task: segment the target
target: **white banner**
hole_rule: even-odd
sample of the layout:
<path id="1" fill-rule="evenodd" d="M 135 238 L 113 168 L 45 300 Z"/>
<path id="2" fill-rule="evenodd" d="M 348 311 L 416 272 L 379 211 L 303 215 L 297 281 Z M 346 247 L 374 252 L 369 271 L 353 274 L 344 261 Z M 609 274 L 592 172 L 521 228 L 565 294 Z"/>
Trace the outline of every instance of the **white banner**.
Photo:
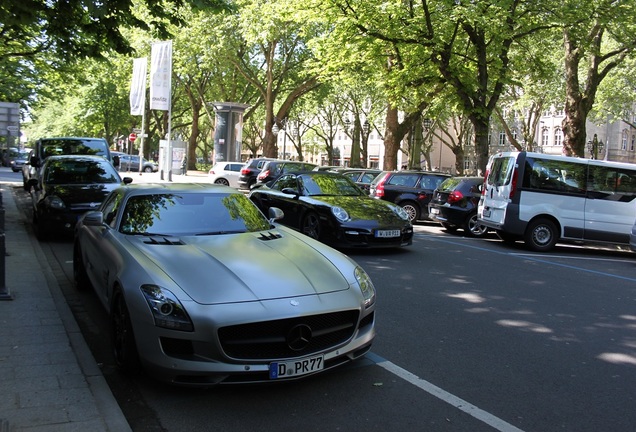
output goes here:
<path id="1" fill-rule="evenodd" d="M 165 41 L 152 44 L 151 53 L 150 98 L 150 109 L 159 110 L 170 111 L 171 95 L 171 81 L 172 59 L 172 41 Z"/>
<path id="2" fill-rule="evenodd" d="M 133 71 L 130 92 L 130 97 L 131 115 L 139 115 L 143 117 L 145 105 L 146 85 L 147 63 L 147 57 L 142 58 L 133 59 Z"/>

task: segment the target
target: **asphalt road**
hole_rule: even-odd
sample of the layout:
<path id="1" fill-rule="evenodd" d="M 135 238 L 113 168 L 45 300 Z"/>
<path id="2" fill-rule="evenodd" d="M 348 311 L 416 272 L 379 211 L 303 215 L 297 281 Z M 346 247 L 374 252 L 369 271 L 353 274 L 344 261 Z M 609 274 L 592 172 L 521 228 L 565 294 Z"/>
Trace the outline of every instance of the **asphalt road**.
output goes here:
<path id="1" fill-rule="evenodd" d="M 105 331 L 106 316 L 91 293 L 77 293 L 72 287 L 71 241 L 67 238 L 52 239 L 42 245 L 88 342 L 134 431 L 300 431 L 375 431 L 398 430 L 437 431 L 636 431 L 636 254 L 614 248 L 560 246 L 550 254 L 530 253 L 519 244 L 509 248 L 494 238 L 479 240 L 446 233 L 433 224 L 418 224 L 413 247 L 398 250 L 349 253 L 371 275 L 378 291 L 378 335 L 371 353 L 359 363 L 294 383 L 192 390 L 167 386 L 146 377 L 123 377 L 113 366 Z M 28 213 L 28 201 L 24 193 L 20 201 Z"/>

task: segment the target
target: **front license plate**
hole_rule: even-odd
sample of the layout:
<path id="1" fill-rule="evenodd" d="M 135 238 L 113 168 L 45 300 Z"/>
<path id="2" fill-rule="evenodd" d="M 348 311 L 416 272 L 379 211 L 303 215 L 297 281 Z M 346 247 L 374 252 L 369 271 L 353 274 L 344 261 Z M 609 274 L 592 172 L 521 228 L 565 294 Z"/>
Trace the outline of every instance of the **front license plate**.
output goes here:
<path id="1" fill-rule="evenodd" d="M 324 355 L 286 362 L 274 362 L 269 364 L 269 375 L 270 379 L 276 379 L 300 376 L 315 372 L 324 369 Z"/>
<path id="2" fill-rule="evenodd" d="M 431 208 L 430 213 L 430 214 L 435 215 L 439 214 L 439 209 L 435 208 Z"/>
<path id="3" fill-rule="evenodd" d="M 375 232 L 375 237 L 378 238 L 385 238 L 400 237 L 401 235 L 401 231 L 399 230 L 379 230 Z"/>
<path id="4" fill-rule="evenodd" d="M 489 218 L 491 216 L 491 212 L 490 209 L 486 208 L 485 207 L 482 213 L 482 217 L 485 218 Z"/>

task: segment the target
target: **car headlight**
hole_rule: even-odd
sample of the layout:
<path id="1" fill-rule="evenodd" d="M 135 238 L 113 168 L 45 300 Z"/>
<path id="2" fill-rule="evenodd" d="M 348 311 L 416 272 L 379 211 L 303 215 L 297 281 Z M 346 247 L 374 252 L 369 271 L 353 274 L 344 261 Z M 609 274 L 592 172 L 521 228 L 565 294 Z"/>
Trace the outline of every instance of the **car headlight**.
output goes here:
<path id="1" fill-rule="evenodd" d="M 336 206 L 335 207 L 331 207 L 331 211 L 332 213 L 339 221 L 344 222 L 348 220 L 349 220 L 349 216 L 346 210 L 340 207 Z"/>
<path id="2" fill-rule="evenodd" d="M 409 217 L 405 210 L 400 206 L 396 205 L 393 205 L 391 206 L 393 210 L 401 219 L 405 220 L 409 220 Z"/>
<path id="3" fill-rule="evenodd" d="M 152 312 L 156 326 L 174 330 L 187 331 L 194 331 L 194 326 L 183 306 L 172 292 L 164 288 L 154 285 L 142 285 L 141 290 Z"/>
<path id="4" fill-rule="evenodd" d="M 365 308 L 370 307 L 375 301 L 375 296 L 376 294 L 374 286 L 369 276 L 361 267 L 357 266 L 354 271 L 354 274 L 364 298 L 364 304 Z"/>
<path id="5" fill-rule="evenodd" d="M 57 209 L 63 209 L 66 207 L 63 201 L 60 197 L 56 196 L 49 196 L 44 199 L 44 202 L 45 206 L 50 208 Z"/>

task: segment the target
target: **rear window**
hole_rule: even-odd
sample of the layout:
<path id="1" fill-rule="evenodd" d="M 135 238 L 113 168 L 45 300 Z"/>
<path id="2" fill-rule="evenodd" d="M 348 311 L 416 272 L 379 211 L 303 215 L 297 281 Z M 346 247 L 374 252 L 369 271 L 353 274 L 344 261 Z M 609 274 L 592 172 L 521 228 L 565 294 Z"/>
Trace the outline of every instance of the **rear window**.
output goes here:
<path id="1" fill-rule="evenodd" d="M 500 186 L 505 186 L 509 184 L 511 180 L 513 171 L 516 161 L 515 157 L 500 157 L 494 159 L 490 168 L 490 172 L 488 176 L 487 182 L 489 185 Z"/>
<path id="2" fill-rule="evenodd" d="M 47 139 L 42 141 L 42 158 L 44 159 L 50 156 L 57 155 L 95 155 L 108 158 L 109 157 L 107 144 L 102 139 Z"/>
<path id="3" fill-rule="evenodd" d="M 449 192 L 454 190 L 458 185 L 461 181 L 461 178 L 448 178 L 441 183 L 437 189 L 440 191 L 445 192 Z"/>

